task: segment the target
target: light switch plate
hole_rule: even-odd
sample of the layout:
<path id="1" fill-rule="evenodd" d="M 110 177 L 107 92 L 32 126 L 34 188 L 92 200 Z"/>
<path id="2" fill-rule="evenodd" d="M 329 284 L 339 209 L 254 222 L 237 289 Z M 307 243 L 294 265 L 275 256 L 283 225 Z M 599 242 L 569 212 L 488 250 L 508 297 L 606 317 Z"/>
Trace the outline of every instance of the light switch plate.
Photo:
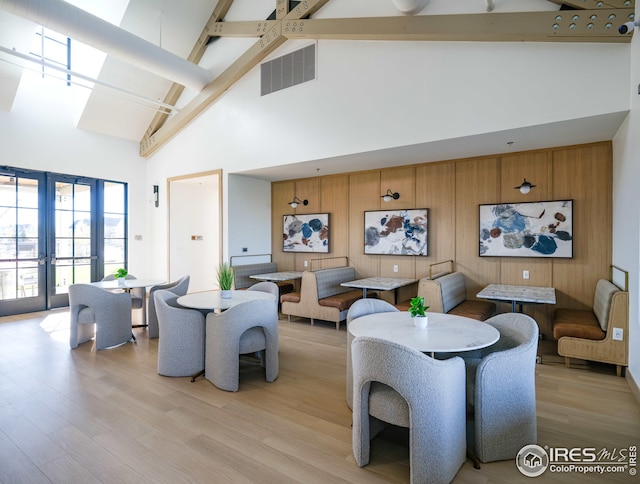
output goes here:
<path id="1" fill-rule="evenodd" d="M 620 341 L 622 341 L 624 338 L 624 332 L 623 328 L 615 328 L 614 326 L 613 331 L 613 340 Z"/>

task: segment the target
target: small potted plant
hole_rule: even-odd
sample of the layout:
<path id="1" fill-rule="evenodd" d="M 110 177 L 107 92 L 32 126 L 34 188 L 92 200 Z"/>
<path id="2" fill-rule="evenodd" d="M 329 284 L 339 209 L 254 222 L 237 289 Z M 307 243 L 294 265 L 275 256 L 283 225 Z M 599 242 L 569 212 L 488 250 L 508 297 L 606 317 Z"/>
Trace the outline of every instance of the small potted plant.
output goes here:
<path id="1" fill-rule="evenodd" d="M 117 280 L 119 285 L 124 285 L 124 282 L 128 274 L 128 271 L 124 268 L 119 268 L 114 274 L 114 278 Z"/>
<path id="2" fill-rule="evenodd" d="M 217 276 L 222 298 L 231 298 L 231 290 L 233 286 L 234 276 L 232 267 L 226 263 L 222 263 L 218 269 Z"/>
<path id="3" fill-rule="evenodd" d="M 428 323 L 428 318 L 426 312 L 429 308 L 429 306 L 425 306 L 423 297 L 418 296 L 414 297 L 410 300 L 410 306 L 408 310 L 414 321 L 415 326 L 421 329 L 426 328 Z"/>

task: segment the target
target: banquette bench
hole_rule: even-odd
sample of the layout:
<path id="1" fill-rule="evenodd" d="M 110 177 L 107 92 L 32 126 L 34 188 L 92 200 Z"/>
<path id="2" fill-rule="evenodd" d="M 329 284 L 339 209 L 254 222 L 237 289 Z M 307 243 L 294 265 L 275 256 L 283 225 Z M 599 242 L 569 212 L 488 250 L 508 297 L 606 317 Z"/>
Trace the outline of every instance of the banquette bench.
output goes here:
<path id="1" fill-rule="evenodd" d="M 300 291 L 281 295 L 281 312 L 287 316 L 290 322 L 292 316 L 305 317 L 310 319 L 313 326 L 315 319 L 335 322 L 337 330 L 340 326 L 340 322 L 346 319 L 348 310 L 355 301 L 362 298 L 362 291 L 350 289 L 339 284 L 357 279 L 354 267 L 339 267 L 334 268 L 305 271 L 302 276 Z M 377 297 L 377 293 L 368 292 L 368 297 Z"/>
<path id="2" fill-rule="evenodd" d="M 605 279 L 599 279 L 596 285 L 593 307 L 585 310 L 560 308 L 555 311 L 553 325 L 553 336 L 558 342 L 558 354 L 565 357 L 565 364 L 569 368 L 571 358 L 575 358 L 612 364 L 616 365 L 617 376 L 623 376 L 623 370 L 628 364 L 628 292 L 621 290 L 611 282 Z"/>
<path id="3" fill-rule="evenodd" d="M 466 287 L 464 275 L 460 272 L 452 272 L 433 279 L 427 278 L 420 279 L 418 286 L 418 296 L 424 297 L 425 304 L 429 306 L 429 311 L 457 315 L 483 321 L 494 315 L 496 311 L 496 304 L 489 301 L 484 301 L 470 300 L 466 299 Z M 398 309 L 405 310 L 409 308 L 409 300 L 397 305 Z"/>
<path id="4" fill-rule="evenodd" d="M 277 264 L 273 262 L 257 263 L 232 266 L 234 275 L 234 285 L 235 289 L 245 289 L 261 281 L 259 281 L 250 277 L 252 275 L 272 273 L 277 272 Z M 280 295 L 292 292 L 294 290 L 294 286 L 291 282 L 285 281 L 280 282 L 276 282 L 279 288 Z"/>

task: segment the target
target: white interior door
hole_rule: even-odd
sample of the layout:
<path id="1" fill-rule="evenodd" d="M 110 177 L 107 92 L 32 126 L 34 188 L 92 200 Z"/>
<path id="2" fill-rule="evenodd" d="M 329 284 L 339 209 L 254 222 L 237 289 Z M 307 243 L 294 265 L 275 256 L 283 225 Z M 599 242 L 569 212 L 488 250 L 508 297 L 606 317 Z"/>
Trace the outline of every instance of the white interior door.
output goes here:
<path id="1" fill-rule="evenodd" d="M 217 172 L 210 174 L 193 176 L 169 180 L 169 262 L 170 281 L 186 275 L 190 276 L 189 293 L 217 289 L 216 272 L 221 256 L 221 174 Z"/>

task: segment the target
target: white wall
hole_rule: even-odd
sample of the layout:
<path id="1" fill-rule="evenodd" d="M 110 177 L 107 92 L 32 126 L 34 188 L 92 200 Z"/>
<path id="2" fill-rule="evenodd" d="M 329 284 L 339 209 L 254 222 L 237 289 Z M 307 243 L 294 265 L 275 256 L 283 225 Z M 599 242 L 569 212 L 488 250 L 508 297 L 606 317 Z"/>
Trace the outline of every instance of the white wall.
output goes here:
<path id="1" fill-rule="evenodd" d="M 271 183 L 264 181 L 244 176 L 228 175 L 228 192 L 225 221 L 228 238 L 223 261 L 235 256 L 246 256 L 260 254 L 271 254 Z M 236 265 L 248 263 L 269 261 L 269 258 L 250 258 L 237 258 L 232 262 Z M 247 253 L 243 252 L 243 248 L 247 248 Z"/>
<path id="2" fill-rule="evenodd" d="M 59 82 L 47 82 L 27 72 L 13 104 L 12 112 L 0 111 L 0 164 L 29 169 L 100 178 L 129 183 L 129 268 L 131 273 L 152 277 L 147 271 L 146 246 L 148 240 L 146 207 L 151 199 L 151 187 L 146 184 L 146 160 L 138 156 L 138 143 L 117 139 L 80 130 L 74 127 L 78 116 L 77 97 L 72 95 L 72 89 Z M 143 235 L 143 241 L 134 240 L 134 235 Z"/>
<path id="3" fill-rule="evenodd" d="M 614 153 L 613 244 L 613 263 L 629 271 L 630 298 L 629 319 L 629 336 L 630 358 L 628 376 L 635 382 L 636 388 L 640 385 L 640 317 L 639 309 L 640 291 L 640 205 L 637 188 L 640 184 L 640 114 L 640 96 L 638 92 L 640 81 L 640 45 L 639 32 L 636 27 L 631 46 L 630 67 L 631 67 L 629 92 L 631 109 L 627 119 L 614 139 L 613 148 Z M 636 6 L 636 19 L 639 11 Z"/>

